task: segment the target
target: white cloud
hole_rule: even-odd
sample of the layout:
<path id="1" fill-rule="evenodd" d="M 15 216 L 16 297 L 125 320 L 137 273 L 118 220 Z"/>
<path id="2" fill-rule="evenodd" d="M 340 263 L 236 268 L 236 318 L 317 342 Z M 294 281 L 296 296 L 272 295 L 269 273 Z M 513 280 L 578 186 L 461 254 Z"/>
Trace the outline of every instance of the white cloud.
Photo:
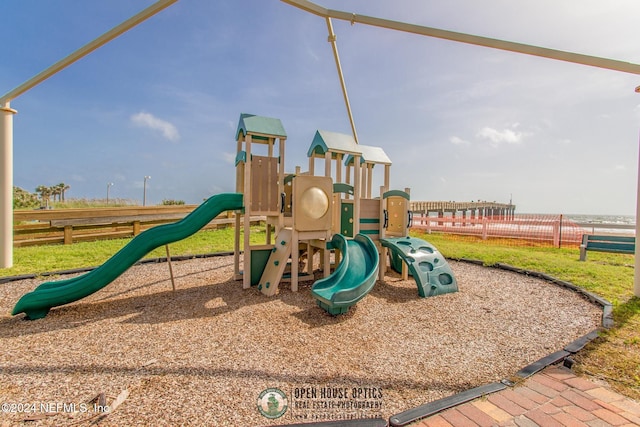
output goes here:
<path id="1" fill-rule="evenodd" d="M 236 156 L 236 154 L 234 153 L 227 152 L 223 152 L 223 158 L 225 162 L 225 163 L 232 164 L 232 165 L 235 164 Z"/>
<path id="2" fill-rule="evenodd" d="M 469 145 L 469 142 L 463 139 L 456 136 L 453 136 L 449 138 L 449 142 L 452 144 L 457 145 Z"/>
<path id="3" fill-rule="evenodd" d="M 493 128 L 487 126 L 481 129 L 477 134 L 478 137 L 484 139 L 489 140 L 491 146 L 496 147 L 503 143 L 512 144 L 520 144 L 524 138 L 525 134 L 521 132 L 517 132 L 511 129 L 504 129 L 500 131 Z M 517 123 L 513 127 L 517 129 L 518 125 Z"/>
<path id="4" fill-rule="evenodd" d="M 142 127 L 146 127 L 150 129 L 160 131 L 166 139 L 174 142 L 179 140 L 180 136 L 176 127 L 170 122 L 160 119 L 149 113 L 141 112 L 131 116 L 131 121 L 135 124 Z"/>

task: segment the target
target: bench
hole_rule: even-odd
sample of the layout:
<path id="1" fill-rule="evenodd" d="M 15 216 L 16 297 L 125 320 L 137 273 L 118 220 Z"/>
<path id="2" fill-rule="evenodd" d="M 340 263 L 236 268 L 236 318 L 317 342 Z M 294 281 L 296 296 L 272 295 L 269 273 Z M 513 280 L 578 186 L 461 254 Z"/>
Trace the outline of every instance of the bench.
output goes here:
<path id="1" fill-rule="evenodd" d="M 616 253 L 635 254 L 635 236 L 602 235 L 583 234 L 582 244 L 580 246 L 580 261 L 586 261 L 586 251 L 590 250 L 594 251 Z"/>

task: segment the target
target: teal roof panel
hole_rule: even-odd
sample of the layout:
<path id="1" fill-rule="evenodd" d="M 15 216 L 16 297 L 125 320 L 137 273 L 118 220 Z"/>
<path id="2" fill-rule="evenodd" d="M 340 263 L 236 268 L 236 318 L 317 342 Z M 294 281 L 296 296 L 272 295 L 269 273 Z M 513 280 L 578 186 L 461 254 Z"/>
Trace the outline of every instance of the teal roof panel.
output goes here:
<path id="1" fill-rule="evenodd" d="M 272 118 L 243 113 L 240 116 L 236 134 L 236 140 L 242 131 L 242 135 L 247 135 L 247 133 L 267 135 L 286 138 L 286 133 L 280 120 L 276 118 Z"/>

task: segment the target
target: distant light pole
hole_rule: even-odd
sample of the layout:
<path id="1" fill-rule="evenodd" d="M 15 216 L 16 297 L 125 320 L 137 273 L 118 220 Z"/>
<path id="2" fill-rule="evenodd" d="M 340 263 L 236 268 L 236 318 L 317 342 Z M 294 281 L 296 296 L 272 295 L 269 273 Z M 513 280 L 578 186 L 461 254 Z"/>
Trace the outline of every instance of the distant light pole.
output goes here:
<path id="1" fill-rule="evenodd" d="M 110 187 L 115 184 L 111 182 L 110 182 L 108 183 L 107 184 L 107 190 L 106 203 L 109 204 L 109 201 Z"/>
<path id="2" fill-rule="evenodd" d="M 146 194 L 147 180 L 152 178 L 150 177 L 152 176 L 144 176 L 143 193 L 143 206 L 146 206 Z"/>

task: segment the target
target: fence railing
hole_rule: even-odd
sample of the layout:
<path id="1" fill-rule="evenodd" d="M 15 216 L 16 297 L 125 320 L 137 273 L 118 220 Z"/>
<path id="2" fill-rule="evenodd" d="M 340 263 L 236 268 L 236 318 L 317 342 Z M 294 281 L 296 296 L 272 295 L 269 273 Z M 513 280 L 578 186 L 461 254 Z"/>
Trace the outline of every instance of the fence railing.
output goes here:
<path id="1" fill-rule="evenodd" d="M 128 237 L 132 237 L 151 227 L 180 220 L 198 206 L 195 205 L 176 206 L 130 207 L 14 211 L 14 246 L 26 246 L 57 243 L 71 244 L 75 242 Z M 439 232 L 462 236 L 474 237 L 481 240 L 496 239 L 506 239 L 514 245 L 538 244 L 557 247 L 580 245 L 583 233 L 613 234 L 618 233 L 635 234 L 635 224 L 576 223 L 561 215 L 541 215 L 517 214 L 510 217 L 486 217 L 480 218 L 444 216 L 438 217 L 420 215 L 414 212 L 412 228 L 424 230 L 428 233 Z M 210 222 L 204 229 L 227 227 L 234 224 L 233 213 L 225 212 Z M 251 217 L 252 223 L 264 221 L 265 217 Z"/>
<path id="2" fill-rule="evenodd" d="M 14 211 L 14 247 L 59 243 L 70 244 L 75 242 L 128 237 L 134 236 L 145 230 L 155 226 L 180 220 L 197 207 L 196 205 L 132 207 L 46 210 Z M 204 229 L 220 228 L 229 226 L 234 223 L 233 212 L 224 212 L 209 223 Z M 265 219 L 261 217 L 252 217 L 252 224 Z"/>
<path id="3" fill-rule="evenodd" d="M 505 239 L 516 245 L 537 244 L 557 247 L 566 246 L 578 246 L 581 242 L 583 233 L 600 233 L 608 234 L 619 233 L 634 234 L 635 224 L 613 224 L 577 223 L 561 215 L 540 215 L 516 214 L 509 218 L 499 217 L 491 217 L 475 218 L 446 216 L 433 217 L 433 216 L 414 215 L 412 228 L 423 230 L 428 233 L 437 232 L 452 234 L 462 236 L 472 236 L 481 240 L 496 239 Z"/>

